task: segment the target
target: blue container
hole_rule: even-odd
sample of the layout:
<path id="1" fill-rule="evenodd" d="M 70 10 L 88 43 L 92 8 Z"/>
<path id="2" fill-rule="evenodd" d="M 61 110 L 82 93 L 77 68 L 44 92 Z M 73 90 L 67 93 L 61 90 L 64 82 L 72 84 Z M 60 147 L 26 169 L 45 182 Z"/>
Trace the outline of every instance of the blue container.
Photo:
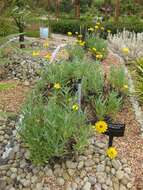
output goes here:
<path id="1" fill-rule="evenodd" d="M 45 27 L 40 27 L 40 38 L 43 38 L 44 39 L 49 37 L 49 28 Z"/>

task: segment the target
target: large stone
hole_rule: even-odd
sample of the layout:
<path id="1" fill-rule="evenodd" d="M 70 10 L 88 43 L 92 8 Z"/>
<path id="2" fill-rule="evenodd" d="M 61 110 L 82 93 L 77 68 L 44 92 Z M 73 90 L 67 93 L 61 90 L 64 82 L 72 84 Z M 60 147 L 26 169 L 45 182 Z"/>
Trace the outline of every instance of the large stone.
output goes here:
<path id="1" fill-rule="evenodd" d="M 96 167 L 97 172 L 104 172 L 105 168 L 105 165 L 103 164 L 99 165 Z"/>
<path id="2" fill-rule="evenodd" d="M 91 190 L 91 183 L 90 182 L 86 182 L 83 187 L 83 190 Z"/>
<path id="3" fill-rule="evenodd" d="M 75 162 L 70 161 L 66 161 L 66 164 L 67 168 L 72 169 L 76 169 L 77 165 L 77 163 Z"/>
<path id="4" fill-rule="evenodd" d="M 96 181 L 96 177 L 94 176 L 89 176 L 88 179 L 91 184 L 91 185 L 95 185 L 97 180 Z"/>
<path id="5" fill-rule="evenodd" d="M 85 166 L 88 167 L 93 166 L 95 164 L 93 160 L 88 160 L 86 161 L 85 162 Z"/>
<path id="6" fill-rule="evenodd" d="M 117 178 L 120 180 L 124 177 L 124 172 L 122 170 L 118 170 L 116 173 Z"/>
<path id="7" fill-rule="evenodd" d="M 59 177 L 58 179 L 57 177 L 57 183 L 59 186 L 63 186 L 65 184 L 65 180 L 63 178 Z"/>
<path id="8" fill-rule="evenodd" d="M 120 188 L 119 190 L 127 190 L 127 188 L 122 184 L 121 183 Z"/>
<path id="9" fill-rule="evenodd" d="M 122 167 L 122 166 L 119 160 L 113 159 L 112 162 L 113 167 L 117 170 L 121 169 Z"/>

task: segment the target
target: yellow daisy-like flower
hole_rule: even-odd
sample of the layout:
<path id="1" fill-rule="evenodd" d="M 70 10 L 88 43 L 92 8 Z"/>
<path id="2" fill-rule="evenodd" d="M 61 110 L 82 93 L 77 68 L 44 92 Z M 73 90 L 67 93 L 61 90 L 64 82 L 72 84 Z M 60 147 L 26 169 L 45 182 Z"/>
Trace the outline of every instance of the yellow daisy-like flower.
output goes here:
<path id="1" fill-rule="evenodd" d="M 74 111 L 78 111 L 79 109 L 79 108 L 78 104 L 74 104 L 72 107 L 72 108 Z"/>
<path id="2" fill-rule="evenodd" d="M 123 87 L 124 89 L 128 89 L 128 85 L 124 85 Z"/>
<path id="3" fill-rule="evenodd" d="M 100 22 L 97 22 L 96 25 L 100 25 Z"/>
<path id="4" fill-rule="evenodd" d="M 99 26 L 97 25 L 96 24 L 95 29 L 99 29 Z"/>
<path id="5" fill-rule="evenodd" d="M 79 34 L 78 37 L 81 38 L 84 36 L 81 34 Z"/>
<path id="6" fill-rule="evenodd" d="M 44 48 L 48 48 L 49 47 L 49 43 L 47 42 L 46 41 L 43 45 Z"/>
<path id="7" fill-rule="evenodd" d="M 89 31 L 93 32 L 94 30 L 95 29 L 91 27 L 87 29 L 89 30 L 87 31 Z"/>
<path id="8" fill-rule="evenodd" d="M 96 125 L 92 127 L 99 133 L 105 133 L 106 132 L 108 128 L 108 124 L 104 121 L 98 121 L 98 122 L 94 124 Z"/>
<path id="9" fill-rule="evenodd" d="M 116 158 L 117 154 L 117 152 L 115 148 L 113 147 L 109 147 L 107 150 L 107 154 L 110 159 L 112 159 Z"/>
<path id="10" fill-rule="evenodd" d="M 58 90 L 61 89 L 61 84 L 59 83 L 55 83 L 54 86 L 54 88 Z"/>
<path id="11" fill-rule="evenodd" d="M 125 54 L 129 54 L 130 51 L 129 48 L 122 48 L 122 52 Z"/>
<path id="12" fill-rule="evenodd" d="M 75 32 L 76 35 L 78 35 L 78 32 Z"/>
<path id="13" fill-rule="evenodd" d="M 106 31 L 109 33 L 111 33 L 111 30 L 109 29 Z"/>
<path id="14" fill-rule="evenodd" d="M 68 32 L 68 34 L 67 32 L 68 36 L 72 36 L 72 32 Z"/>
<path id="15" fill-rule="evenodd" d="M 101 27 L 101 30 L 104 30 L 104 27 Z"/>
<path id="16" fill-rule="evenodd" d="M 40 54 L 40 52 L 38 51 L 33 51 L 32 54 L 32 56 L 39 56 Z"/>
<path id="17" fill-rule="evenodd" d="M 103 57 L 103 55 L 101 54 L 97 54 L 96 57 L 98 59 L 102 59 Z"/>
<path id="18" fill-rule="evenodd" d="M 92 48 L 93 51 L 96 52 L 96 48 Z"/>
<path id="19" fill-rule="evenodd" d="M 51 58 L 51 54 L 49 53 L 43 57 L 47 58 L 46 59 L 50 60 Z"/>
<path id="20" fill-rule="evenodd" d="M 85 41 L 81 41 L 79 44 L 80 46 L 84 46 L 85 45 Z"/>

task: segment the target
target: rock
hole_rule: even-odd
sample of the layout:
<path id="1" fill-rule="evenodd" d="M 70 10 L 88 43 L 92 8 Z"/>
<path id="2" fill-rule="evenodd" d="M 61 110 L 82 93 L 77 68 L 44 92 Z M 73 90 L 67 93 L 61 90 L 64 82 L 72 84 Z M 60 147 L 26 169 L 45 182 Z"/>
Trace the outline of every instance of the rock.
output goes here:
<path id="1" fill-rule="evenodd" d="M 125 169 L 124 167 L 124 171 L 128 174 L 131 174 L 131 169 L 127 167 Z"/>
<path id="2" fill-rule="evenodd" d="M 84 166 L 84 161 L 80 161 L 77 167 L 78 169 L 79 170 L 83 168 Z"/>
<path id="3" fill-rule="evenodd" d="M 10 170 L 12 173 L 16 173 L 17 172 L 17 168 L 10 168 Z"/>
<path id="4" fill-rule="evenodd" d="M 97 171 L 98 172 L 104 172 L 105 168 L 105 165 L 101 164 L 103 165 L 98 165 L 96 169 Z"/>
<path id="5" fill-rule="evenodd" d="M 96 142 L 95 145 L 96 146 L 100 148 L 101 148 L 101 149 L 106 147 L 106 144 L 101 142 Z"/>
<path id="6" fill-rule="evenodd" d="M 91 190 L 91 186 L 90 182 L 86 182 L 83 187 L 83 190 Z"/>
<path id="7" fill-rule="evenodd" d="M 0 178 L 0 190 L 5 190 L 6 188 L 6 181 L 4 179 Z"/>
<path id="8" fill-rule="evenodd" d="M 63 169 L 61 168 L 56 168 L 54 171 L 54 175 L 60 177 L 61 177 L 63 173 Z"/>
<path id="9" fill-rule="evenodd" d="M 71 185 L 72 189 L 73 190 L 77 190 L 78 189 L 78 185 L 77 184 L 73 182 Z"/>
<path id="10" fill-rule="evenodd" d="M 127 190 L 127 188 L 125 186 L 121 184 L 120 187 L 120 189 L 118 190 Z"/>
<path id="11" fill-rule="evenodd" d="M 113 189 L 115 190 L 119 190 L 120 186 L 119 187 L 119 183 L 113 182 Z"/>
<path id="12" fill-rule="evenodd" d="M 43 190 L 43 183 L 37 183 L 36 186 L 36 190 Z"/>
<path id="13" fill-rule="evenodd" d="M 95 164 L 93 160 L 88 160 L 86 161 L 85 162 L 85 166 L 88 167 L 93 166 Z"/>
<path id="14" fill-rule="evenodd" d="M 13 187 L 11 187 L 10 190 L 17 190 Z"/>
<path id="15" fill-rule="evenodd" d="M 95 183 L 94 190 L 102 190 L 101 184 L 97 183 L 96 185 Z"/>
<path id="16" fill-rule="evenodd" d="M 45 174 L 50 177 L 51 176 L 53 176 L 53 172 L 51 168 L 50 170 L 49 168 L 45 170 Z"/>
<path id="17" fill-rule="evenodd" d="M 36 176 L 32 176 L 31 181 L 33 184 L 37 182 L 36 181 L 38 180 L 38 177 Z"/>
<path id="18" fill-rule="evenodd" d="M 75 174 L 75 170 L 71 169 L 68 169 L 68 173 L 71 177 Z"/>
<path id="19" fill-rule="evenodd" d="M 23 186 L 25 187 L 29 187 L 31 183 L 30 184 L 30 180 L 29 180 L 24 179 L 20 180 Z"/>
<path id="20" fill-rule="evenodd" d="M 112 162 L 113 167 L 117 170 L 121 169 L 122 167 L 122 166 L 119 160 L 117 160 L 113 159 Z"/>
<path id="21" fill-rule="evenodd" d="M 129 174 L 124 174 L 124 176 L 122 180 L 121 179 L 121 183 L 124 185 L 127 185 L 130 181 L 131 180 L 128 175 Z"/>
<path id="22" fill-rule="evenodd" d="M 105 169 L 106 173 L 110 173 L 111 169 L 109 166 L 105 166 L 107 167 Z"/>
<path id="23" fill-rule="evenodd" d="M 124 172 L 122 170 L 118 170 L 116 173 L 117 178 L 120 180 L 124 177 Z"/>
<path id="24" fill-rule="evenodd" d="M 24 155 L 25 157 L 25 159 L 29 160 L 30 158 L 30 152 L 31 151 L 27 150 Z"/>
<path id="25" fill-rule="evenodd" d="M 60 177 L 58 178 L 57 179 L 57 183 L 59 186 L 63 186 L 65 183 L 64 179 Z"/>
<path id="26" fill-rule="evenodd" d="M 103 184 L 106 182 L 106 173 L 103 173 L 99 172 L 101 173 L 96 173 L 96 178 L 97 176 L 98 183 Z"/>
<path id="27" fill-rule="evenodd" d="M 131 182 L 130 181 L 127 185 L 127 186 L 130 190 L 133 186 L 133 183 Z"/>
<path id="28" fill-rule="evenodd" d="M 76 162 L 66 161 L 66 164 L 67 168 L 72 169 L 76 169 L 77 165 L 77 163 Z"/>
<path id="29" fill-rule="evenodd" d="M 102 189 L 104 190 L 108 190 L 108 186 L 106 184 L 102 184 Z"/>
<path id="30" fill-rule="evenodd" d="M 80 174 L 80 177 L 83 178 L 85 177 L 87 172 L 84 170 L 82 170 Z"/>
<path id="31" fill-rule="evenodd" d="M 114 167 L 113 169 L 112 167 L 111 172 L 114 176 L 116 172 L 115 168 Z"/>
<path id="32" fill-rule="evenodd" d="M 96 181 L 96 177 L 93 176 L 89 176 L 88 179 L 91 184 L 91 185 L 95 185 L 97 180 Z"/>

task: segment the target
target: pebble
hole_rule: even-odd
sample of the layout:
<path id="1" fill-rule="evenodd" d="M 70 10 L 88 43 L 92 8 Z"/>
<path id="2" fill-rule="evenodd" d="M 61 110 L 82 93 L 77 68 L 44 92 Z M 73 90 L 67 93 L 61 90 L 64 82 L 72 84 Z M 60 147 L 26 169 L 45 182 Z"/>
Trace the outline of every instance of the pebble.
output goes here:
<path id="1" fill-rule="evenodd" d="M 86 182 L 83 187 L 83 190 L 90 190 L 91 188 L 91 183 L 90 182 Z"/>
<path id="2" fill-rule="evenodd" d="M 57 178 L 57 183 L 59 186 L 63 186 L 65 184 L 65 180 L 62 178 Z"/>

